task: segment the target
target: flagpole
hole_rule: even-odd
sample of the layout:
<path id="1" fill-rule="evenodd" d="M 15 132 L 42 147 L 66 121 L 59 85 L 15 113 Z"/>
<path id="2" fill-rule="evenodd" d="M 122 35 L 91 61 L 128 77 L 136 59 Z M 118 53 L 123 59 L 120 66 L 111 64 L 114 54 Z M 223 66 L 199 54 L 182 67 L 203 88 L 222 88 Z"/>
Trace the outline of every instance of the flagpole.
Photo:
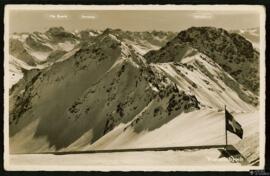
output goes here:
<path id="1" fill-rule="evenodd" d="M 226 104 L 225 106 L 225 150 L 227 147 L 227 125 L 226 127 L 227 123 L 226 110 Z"/>

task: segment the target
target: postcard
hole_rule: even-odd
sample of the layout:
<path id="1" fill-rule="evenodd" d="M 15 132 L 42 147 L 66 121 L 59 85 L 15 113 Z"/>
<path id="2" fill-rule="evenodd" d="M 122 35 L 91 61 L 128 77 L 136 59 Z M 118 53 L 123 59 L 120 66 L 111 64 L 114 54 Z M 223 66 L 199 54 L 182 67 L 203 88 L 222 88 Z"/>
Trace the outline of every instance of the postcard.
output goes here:
<path id="1" fill-rule="evenodd" d="M 6 5 L 5 10 L 5 50 L 4 65 L 5 69 L 4 82 L 5 89 L 4 98 L 5 102 L 4 115 L 4 166 L 6 170 L 82 171 L 245 171 L 263 169 L 265 160 L 264 156 L 265 150 L 265 10 L 263 6 L 249 5 L 110 5 L 103 6 L 92 5 Z"/>

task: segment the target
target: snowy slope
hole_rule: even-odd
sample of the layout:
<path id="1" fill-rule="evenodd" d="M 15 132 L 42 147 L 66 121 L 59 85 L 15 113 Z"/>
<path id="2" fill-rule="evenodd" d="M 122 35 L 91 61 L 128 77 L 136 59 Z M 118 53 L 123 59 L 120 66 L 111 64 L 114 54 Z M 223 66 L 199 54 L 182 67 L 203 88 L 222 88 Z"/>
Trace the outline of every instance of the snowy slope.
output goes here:
<path id="1" fill-rule="evenodd" d="M 208 57 L 200 53 L 188 57 L 184 57 L 181 63 L 173 62 L 175 63 L 159 63 L 154 65 L 162 71 L 171 79 L 182 89 L 195 95 L 203 107 L 204 106 L 220 110 L 224 108 L 225 104 L 231 111 L 241 112 L 243 111 L 248 112 L 254 110 L 254 105 L 257 105 L 258 99 L 253 93 L 246 89 L 227 73 L 217 64 L 212 60 Z"/>
<path id="2" fill-rule="evenodd" d="M 12 63 L 10 63 L 9 66 L 9 88 L 10 88 L 15 84 L 22 78 L 23 78 L 23 74 L 20 67 L 19 67 Z"/>
<path id="3" fill-rule="evenodd" d="M 60 28 L 51 28 L 44 33 L 37 32 L 29 33 L 17 33 L 11 34 L 9 44 L 9 52 L 11 60 L 9 62 L 10 68 L 14 68 L 15 67 L 20 70 L 25 69 L 29 70 L 32 69 L 39 69 L 50 66 L 52 64 L 56 61 L 62 56 L 68 52 L 73 50 L 79 43 L 79 38 L 70 33 L 66 32 L 63 28 L 59 27 Z M 13 69 L 10 69 L 10 74 L 12 75 L 12 82 L 9 86 L 11 89 L 12 85 L 16 84 L 21 76 L 15 76 L 18 72 Z M 13 58 L 16 58 L 16 61 L 14 63 Z"/>
<path id="4" fill-rule="evenodd" d="M 123 149 L 134 148 L 169 147 L 186 146 L 217 145 L 221 145 L 225 144 L 225 132 L 224 128 L 225 122 L 224 115 L 224 111 L 210 110 L 206 108 L 204 109 L 182 114 L 161 127 L 154 130 L 146 130 L 140 133 L 135 132 L 132 128 L 125 129 L 127 125 L 122 124 L 104 136 L 92 145 L 87 145 L 82 150 L 107 149 L 116 149 L 123 148 Z M 254 158 L 254 157 L 258 158 L 259 142 L 256 136 L 259 131 L 259 126 L 258 111 L 247 113 L 233 113 L 238 122 L 242 125 L 244 132 L 243 140 L 241 140 L 236 136 L 228 132 L 228 143 L 235 145 L 237 149 L 249 159 L 249 157 Z M 73 145 L 65 150 L 77 150 L 80 148 L 77 148 Z M 243 145 L 250 145 L 253 146 L 249 148 Z M 254 156 L 250 156 L 250 153 L 254 153 Z"/>
<path id="5" fill-rule="evenodd" d="M 23 70 L 40 69 L 42 69 L 48 66 L 50 66 L 46 64 L 33 66 L 29 65 L 26 63 L 22 61 L 11 55 L 9 57 L 9 63 L 8 68 L 9 66 L 9 71 L 10 79 L 8 83 L 10 89 L 14 85 L 21 79 L 22 79 L 24 75 Z"/>
<path id="6" fill-rule="evenodd" d="M 54 170 L 64 170 L 68 167 L 73 170 L 83 170 L 87 171 L 98 170 L 108 171 L 117 170 L 126 171 L 135 170 L 164 171 L 181 170 L 185 171 L 190 170 L 194 170 L 197 165 L 198 170 L 209 170 L 209 167 L 216 169 L 224 170 L 224 168 L 229 168 L 233 171 L 241 166 L 239 163 L 232 163 L 226 158 L 219 158 L 220 152 L 216 149 L 208 149 L 206 150 L 184 151 L 159 151 L 137 152 L 128 152 L 85 154 L 54 155 L 50 154 L 35 154 L 13 155 L 10 156 L 10 167 L 14 169 L 15 168 L 22 170 L 29 170 L 29 168 L 35 168 L 38 170 L 51 170 L 53 166 Z"/>
<path id="7" fill-rule="evenodd" d="M 239 168 L 240 163 L 233 163 L 224 157 L 220 157 L 220 152 L 216 149 L 207 149 L 203 150 L 165 151 L 129 152 L 103 153 L 79 154 L 60 155 L 42 154 L 10 155 L 10 165 L 22 168 L 25 166 L 36 166 L 41 169 L 45 169 L 55 165 L 60 166 L 80 166 L 80 169 L 84 168 L 87 170 L 99 169 L 100 164 L 102 163 L 102 168 L 110 170 L 115 169 L 119 170 L 120 166 L 122 171 L 132 165 L 133 169 L 139 168 L 150 169 L 150 166 L 158 167 L 158 170 L 169 169 L 173 167 L 178 170 L 177 167 L 185 166 L 184 171 L 189 166 L 193 168 L 197 166 L 213 166 L 216 170 L 220 167 L 234 169 L 231 167 Z M 85 147 L 83 150 L 112 148 L 147 147 L 201 145 L 224 144 L 224 112 L 202 110 L 189 113 L 182 115 L 159 129 L 141 134 L 134 133 L 132 130 L 123 131 L 125 124 L 121 125 L 103 137 L 92 146 Z M 247 157 L 248 161 L 252 161 L 255 157 L 258 158 L 259 144 L 254 135 L 258 135 L 258 123 L 257 112 L 244 114 L 233 114 L 242 125 L 244 129 L 244 140 L 240 141 L 241 140 L 228 132 L 228 144 L 234 144 L 241 153 Z M 71 151 L 82 149 L 78 142 L 76 145 L 68 147 Z M 81 142 L 84 138 L 88 138 L 91 132 L 88 132 L 81 136 Z M 250 155 L 250 151 L 254 152 L 254 145 L 256 152 Z M 131 137 L 135 141 L 129 140 Z M 199 123 L 193 123 L 197 121 Z"/>

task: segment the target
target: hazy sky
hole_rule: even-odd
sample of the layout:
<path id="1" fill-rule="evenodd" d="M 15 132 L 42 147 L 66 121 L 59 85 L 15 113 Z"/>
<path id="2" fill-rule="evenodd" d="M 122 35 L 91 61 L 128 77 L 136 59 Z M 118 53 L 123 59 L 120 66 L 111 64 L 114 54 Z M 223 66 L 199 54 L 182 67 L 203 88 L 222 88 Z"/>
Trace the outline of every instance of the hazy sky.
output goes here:
<path id="1" fill-rule="evenodd" d="M 191 10 L 187 11 L 179 10 L 154 11 L 148 10 L 131 10 L 133 11 L 122 10 L 82 10 L 10 10 L 10 32 L 23 32 L 44 31 L 51 27 L 62 26 L 66 29 L 72 31 L 74 30 L 91 29 L 119 28 L 124 30 L 137 31 L 155 30 L 176 31 L 180 31 L 188 28 L 192 26 L 210 26 L 221 27 L 227 29 L 235 29 L 259 27 L 259 13 L 251 11 L 195 11 Z"/>

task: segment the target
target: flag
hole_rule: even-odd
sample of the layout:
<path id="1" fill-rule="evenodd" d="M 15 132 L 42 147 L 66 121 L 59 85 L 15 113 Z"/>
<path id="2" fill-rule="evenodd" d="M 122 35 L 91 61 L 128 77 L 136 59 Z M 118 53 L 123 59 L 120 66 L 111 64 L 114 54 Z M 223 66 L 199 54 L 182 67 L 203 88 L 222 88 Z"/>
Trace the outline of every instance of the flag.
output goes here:
<path id="1" fill-rule="evenodd" d="M 243 135 L 243 130 L 241 126 L 228 111 L 225 108 L 226 127 L 226 131 L 227 130 L 235 134 L 242 139 Z"/>

